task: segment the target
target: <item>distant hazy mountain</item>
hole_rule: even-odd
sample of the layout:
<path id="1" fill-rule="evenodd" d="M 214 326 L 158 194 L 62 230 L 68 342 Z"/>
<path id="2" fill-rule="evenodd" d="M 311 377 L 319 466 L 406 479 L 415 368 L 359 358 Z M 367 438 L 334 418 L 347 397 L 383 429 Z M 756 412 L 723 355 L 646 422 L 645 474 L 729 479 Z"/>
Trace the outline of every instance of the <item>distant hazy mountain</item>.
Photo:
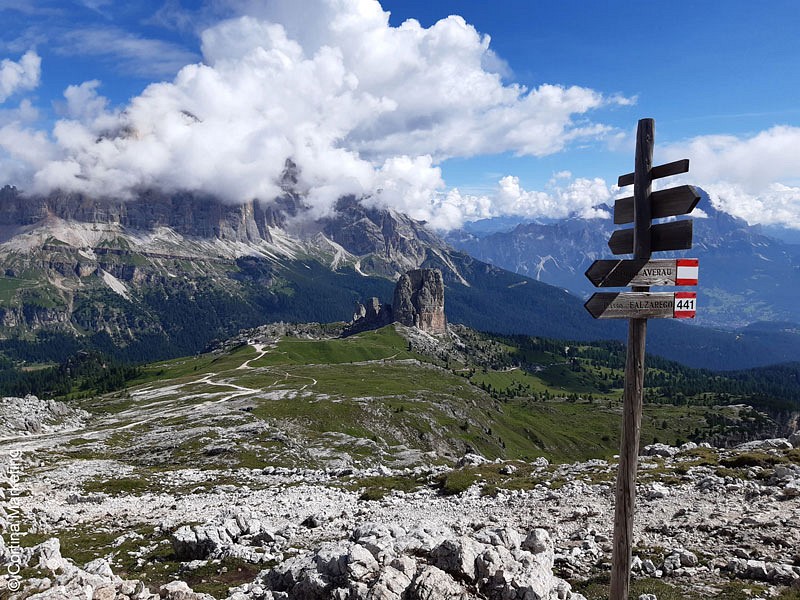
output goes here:
<path id="1" fill-rule="evenodd" d="M 781 321 L 800 322 L 800 305 L 797 301 L 797 294 L 800 290 L 800 246 L 787 243 L 769 235 L 760 227 L 752 227 L 742 220 L 713 208 L 704 191 L 699 205 L 709 218 L 694 218 L 694 249 L 679 253 L 659 253 L 659 257 L 690 256 L 700 258 L 700 274 L 697 323 L 731 329 L 759 322 Z M 595 290 L 583 274 L 595 259 L 613 257 L 606 243 L 615 227 L 610 220 L 573 218 L 551 223 L 523 223 L 513 228 L 487 233 L 492 227 L 485 223 L 478 229 L 451 232 L 445 239 L 453 246 L 479 259 L 550 284 L 565 288 L 585 298 Z"/>
<path id="2" fill-rule="evenodd" d="M 800 245 L 800 230 L 791 228 L 784 227 L 779 225 L 770 225 L 766 226 L 762 226 L 762 231 L 768 236 L 793 245 Z"/>

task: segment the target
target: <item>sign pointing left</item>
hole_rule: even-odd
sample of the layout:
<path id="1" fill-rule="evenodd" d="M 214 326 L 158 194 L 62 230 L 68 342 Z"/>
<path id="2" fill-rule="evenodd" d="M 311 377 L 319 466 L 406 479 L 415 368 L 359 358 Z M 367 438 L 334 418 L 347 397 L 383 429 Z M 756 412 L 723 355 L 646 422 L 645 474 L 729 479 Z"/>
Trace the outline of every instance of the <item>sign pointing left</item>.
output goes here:
<path id="1" fill-rule="evenodd" d="M 597 287 L 653 286 L 694 286 L 698 283 L 699 259 L 658 259 L 654 260 L 636 259 L 630 260 L 596 260 L 585 273 L 586 277 Z"/>
<path id="2" fill-rule="evenodd" d="M 616 318 L 648 319 L 653 318 L 694 318 L 696 313 L 696 292 L 624 292 L 618 293 L 600 292 L 592 295 L 584 306 L 593 317 L 601 319 Z"/>
<path id="3" fill-rule="evenodd" d="M 683 220 L 653 225 L 649 228 L 651 236 L 651 251 L 659 251 L 689 250 L 692 246 L 692 238 L 693 222 L 690 218 Z M 607 243 L 614 255 L 634 253 L 634 228 L 615 230 Z"/>

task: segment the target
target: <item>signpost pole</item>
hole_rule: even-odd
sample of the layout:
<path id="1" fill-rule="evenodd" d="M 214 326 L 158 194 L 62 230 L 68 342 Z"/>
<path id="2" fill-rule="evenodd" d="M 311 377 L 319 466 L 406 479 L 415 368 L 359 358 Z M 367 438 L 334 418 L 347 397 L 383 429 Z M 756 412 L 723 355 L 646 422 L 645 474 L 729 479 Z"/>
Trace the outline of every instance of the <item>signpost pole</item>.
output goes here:
<path id="1" fill-rule="evenodd" d="M 631 318 L 629 322 L 623 402 L 623 423 L 620 448 L 620 459 L 617 480 L 615 503 L 615 515 L 610 596 L 610 600 L 628 600 L 633 534 L 633 522 L 636 493 L 636 478 L 643 398 L 645 346 L 647 319 Z M 642 119 L 638 122 L 634 179 L 634 259 L 649 259 L 651 255 L 651 214 L 650 197 L 652 180 L 651 175 L 655 129 L 653 119 Z M 634 286 L 633 291 L 647 292 L 650 287 Z"/>
<path id="2" fill-rule="evenodd" d="M 634 172 L 621 175 L 618 180 L 619 187 L 634 185 L 634 196 L 615 201 L 614 224 L 633 223 L 634 227 L 614 231 L 608 244 L 613 254 L 633 254 L 633 259 L 595 261 L 586 272 L 586 276 L 597 287 L 619 287 L 630 285 L 633 291 L 620 293 L 594 293 L 583 306 L 595 318 L 629 318 L 623 402 L 623 420 L 615 501 L 614 536 L 610 588 L 610 600 L 628 600 L 636 491 L 636 482 L 643 402 L 645 343 L 648 318 L 695 318 L 697 293 L 692 291 L 650 293 L 650 286 L 697 286 L 699 264 L 697 259 L 651 260 L 652 252 L 681 250 L 692 248 L 692 219 L 652 225 L 652 218 L 660 219 L 690 213 L 701 197 L 694 187 L 686 185 L 651 193 L 652 180 L 688 172 L 689 160 L 685 159 L 657 166 L 652 165 L 655 131 L 654 119 L 641 119 L 638 123 Z"/>

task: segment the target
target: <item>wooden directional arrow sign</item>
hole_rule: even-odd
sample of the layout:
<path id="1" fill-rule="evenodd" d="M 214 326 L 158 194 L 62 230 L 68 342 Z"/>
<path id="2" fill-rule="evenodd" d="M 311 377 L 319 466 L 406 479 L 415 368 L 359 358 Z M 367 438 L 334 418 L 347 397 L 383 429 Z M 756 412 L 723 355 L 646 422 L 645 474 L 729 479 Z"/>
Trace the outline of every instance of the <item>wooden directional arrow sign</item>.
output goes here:
<path id="1" fill-rule="evenodd" d="M 653 180 L 679 174 L 685 173 L 689 171 L 689 159 L 684 159 L 653 167 L 650 171 L 650 179 Z M 629 173 L 618 177 L 618 186 L 622 187 L 634 184 L 634 173 Z"/>
<path id="2" fill-rule="evenodd" d="M 595 318 L 632 318 L 636 319 L 655 318 L 694 318 L 696 310 L 696 292 L 630 292 L 614 293 L 602 292 L 593 294 L 584 305 L 588 312 Z"/>
<path id="3" fill-rule="evenodd" d="M 692 233 L 693 229 L 692 220 L 683 220 L 650 226 L 651 242 L 651 251 L 668 251 L 692 249 Z M 633 229 L 615 230 L 607 244 L 614 255 L 633 253 Z"/>
<path id="4" fill-rule="evenodd" d="M 700 195 L 694 187 L 689 185 L 685 185 L 674 188 L 652 192 L 650 196 L 651 218 L 661 218 L 686 214 L 692 211 L 700 200 Z M 614 223 L 619 225 L 634 222 L 634 200 L 632 196 L 616 200 L 614 210 Z"/>
<path id="5" fill-rule="evenodd" d="M 596 260 L 585 273 L 586 277 L 597 287 L 653 286 L 697 286 L 699 259 L 676 259 L 634 260 Z"/>

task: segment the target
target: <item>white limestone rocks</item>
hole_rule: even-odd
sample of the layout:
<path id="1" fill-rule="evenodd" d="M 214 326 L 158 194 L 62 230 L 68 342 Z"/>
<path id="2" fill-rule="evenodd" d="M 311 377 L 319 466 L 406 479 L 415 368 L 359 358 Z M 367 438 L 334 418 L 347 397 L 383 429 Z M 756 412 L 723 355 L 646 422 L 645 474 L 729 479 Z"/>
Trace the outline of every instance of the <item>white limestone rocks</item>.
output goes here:
<path id="1" fill-rule="evenodd" d="M 69 429 L 79 429 L 83 427 L 85 422 L 90 416 L 86 411 L 73 408 L 62 402 L 50 399 L 41 399 L 33 395 L 27 395 L 23 398 L 15 397 L 6 397 L 0 398 L 0 438 L 24 435 L 35 435 Z"/>
<path id="2" fill-rule="evenodd" d="M 330 542 L 311 552 L 290 559 L 260 575 L 258 582 L 275 594 L 285 594 L 289 600 L 338 598 L 395 600 L 464 599 L 486 598 L 500 600 L 510 598 L 581 600 L 583 596 L 572 592 L 569 584 L 553 575 L 554 552 L 552 540 L 544 529 L 533 529 L 525 537 L 512 528 L 484 528 L 471 535 L 455 536 L 451 533 L 429 532 L 419 528 L 409 531 L 397 526 L 366 524 L 356 528 L 349 541 Z"/>

